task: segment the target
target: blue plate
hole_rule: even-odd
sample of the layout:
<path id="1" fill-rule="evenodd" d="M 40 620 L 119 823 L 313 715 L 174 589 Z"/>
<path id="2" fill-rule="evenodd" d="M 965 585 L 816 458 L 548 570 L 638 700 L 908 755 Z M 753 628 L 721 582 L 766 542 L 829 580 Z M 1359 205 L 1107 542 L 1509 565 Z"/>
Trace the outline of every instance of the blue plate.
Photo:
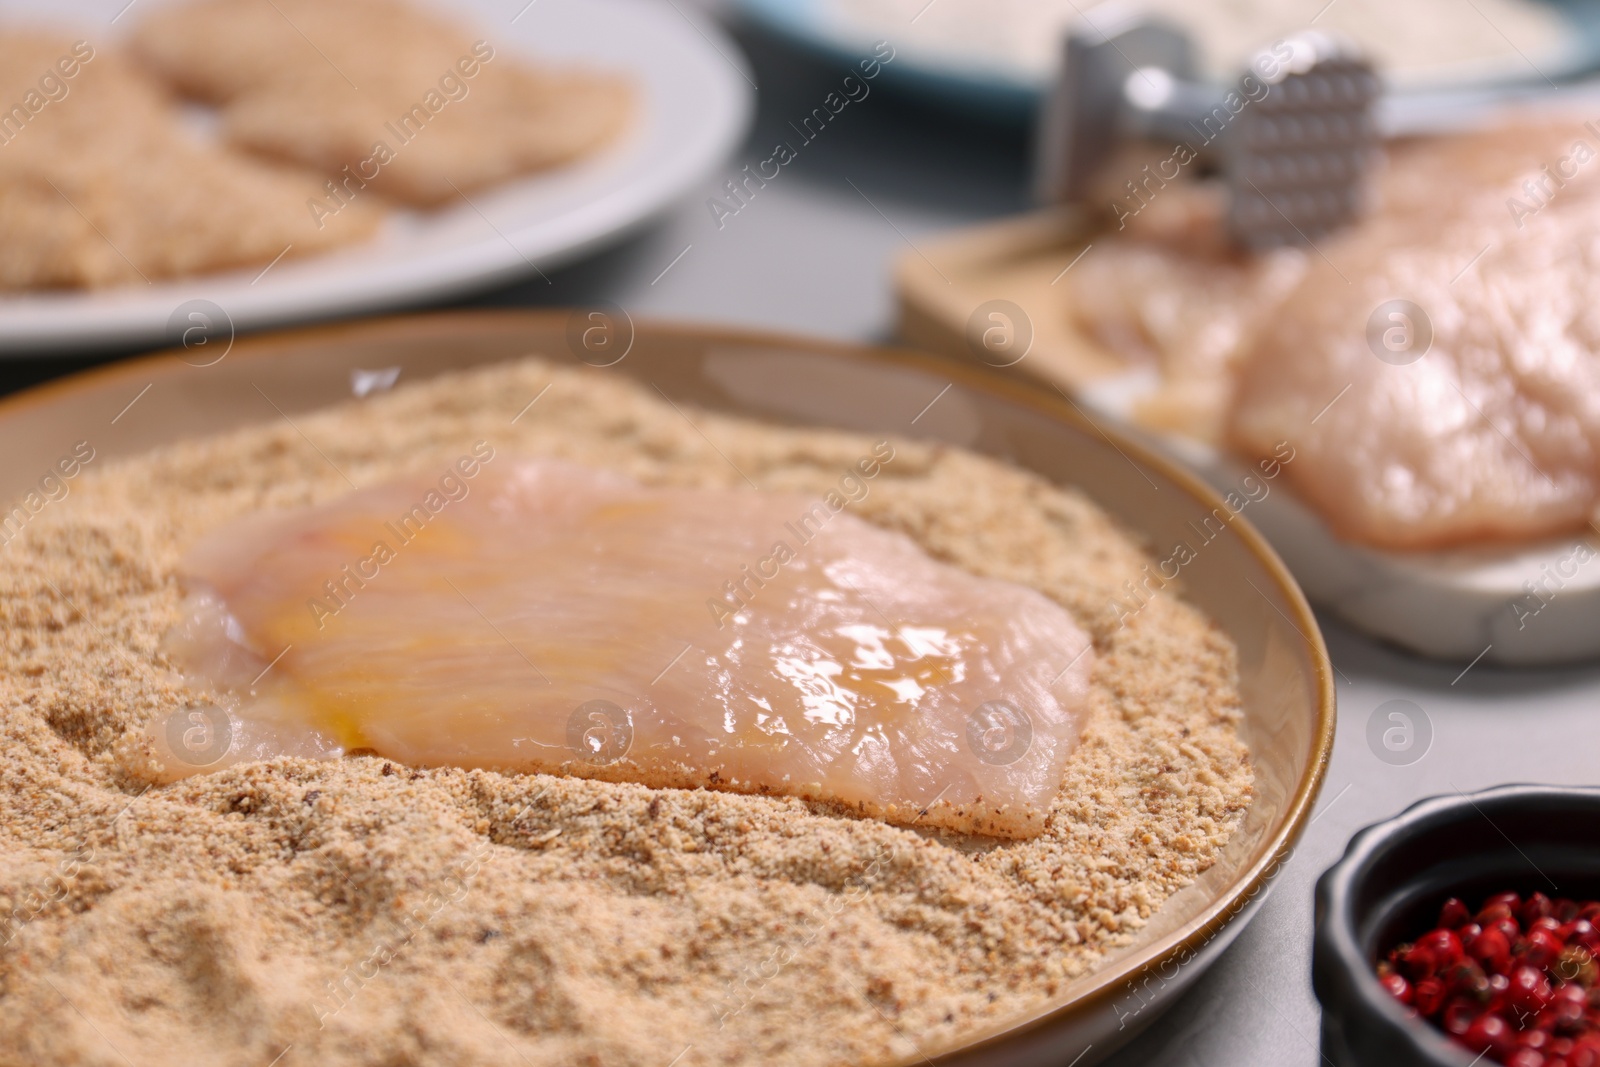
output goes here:
<path id="1" fill-rule="evenodd" d="M 893 63 L 883 67 L 882 82 L 966 116 L 1021 126 L 1032 122 L 1045 87 L 1031 78 L 975 63 L 967 68 L 929 63 L 900 51 Z M 851 35 L 823 12 L 823 0 L 735 0 L 735 8 L 763 29 L 817 55 L 852 66 L 871 53 L 870 33 L 862 29 L 859 37 Z"/>
<path id="2" fill-rule="evenodd" d="M 1461 108 L 1476 112 L 1504 93 L 1516 98 L 1600 69 L 1600 0 L 1541 0 L 1567 18 L 1572 31 L 1559 50 L 1529 57 L 1524 74 L 1420 82 L 1389 94 L 1380 122 L 1389 134 L 1422 133 L 1462 125 Z M 969 66 L 940 63 L 902 48 L 893 63 L 882 68 L 883 83 L 947 110 L 975 118 L 1020 127 L 1031 124 L 1047 86 L 1035 79 L 976 60 Z M 816 55 L 851 65 L 871 52 L 870 32 L 864 29 L 854 32 L 826 10 L 829 0 L 734 0 L 734 9 L 766 31 Z"/>

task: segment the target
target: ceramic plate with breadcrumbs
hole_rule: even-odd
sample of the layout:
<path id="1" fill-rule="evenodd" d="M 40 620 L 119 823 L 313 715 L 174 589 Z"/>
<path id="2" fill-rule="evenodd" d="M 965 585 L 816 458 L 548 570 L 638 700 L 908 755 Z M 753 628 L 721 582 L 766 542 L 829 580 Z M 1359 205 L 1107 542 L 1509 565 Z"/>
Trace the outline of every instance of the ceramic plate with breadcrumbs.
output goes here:
<path id="1" fill-rule="evenodd" d="M 1262 540 L 1193 478 L 1032 390 L 915 355 L 725 330 L 654 326 L 585 311 L 427 316 L 260 337 L 203 360 L 183 349 L 64 380 L 1 403 L 0 696 L 6 787 L 0 794 L 0 1041 L 36 1062 L 165 1063 L 179 1046 L 196 1062 L 630 1064 L 1094 1063 L 1151 1022 L 1242 928 L 1307 819 L 1333 735 L 1331 670 L 1306 603 Z"/>
<path id="2" fill-rule="evenodd" d="M 753 111 L 754 85 L 730 39 L 699 14 L 646 0 L 104 0 L 0 0 L 0 267 L 0 358 L 167 344 L 399 307 L 531 279 L 617 239 L 678 202 L 726 161 L 744 137 Z M 146 96 L 137 123 L 126 114 Z"/>

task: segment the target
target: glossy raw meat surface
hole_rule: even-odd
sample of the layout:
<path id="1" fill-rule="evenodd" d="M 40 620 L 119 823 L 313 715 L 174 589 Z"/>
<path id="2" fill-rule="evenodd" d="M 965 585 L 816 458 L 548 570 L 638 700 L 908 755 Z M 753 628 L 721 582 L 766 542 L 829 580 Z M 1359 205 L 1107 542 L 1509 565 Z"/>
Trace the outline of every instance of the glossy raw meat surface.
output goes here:
<path id="1" fill-rule="evenodd" d="M 227 714 L 231 751 L 211 766 L 277 754 L 331 756 L 363 748 L 403 763 L 546 771 L 678 787 L 700 786 L 834 801 L 891 821 L 1016 837 L 1037 834 L 1080 731 L 1092 651 L 1068 612 L 1034 591 L 939 564 L 903 535 L 875 527 L 817 497 L 745 491 L 640 487 L 625 479 L 565 463 L 506 459 L 454 480 L 459 500 L 426 478 L 362 490 L 317 508 L 247 517 L 194 545 L 182 566 L 191 612 L 167 639 L 172 658 L 195 685 L 211 684 Z M 171 763 L 175 777 L 193 769 L 181 758 Z"/>

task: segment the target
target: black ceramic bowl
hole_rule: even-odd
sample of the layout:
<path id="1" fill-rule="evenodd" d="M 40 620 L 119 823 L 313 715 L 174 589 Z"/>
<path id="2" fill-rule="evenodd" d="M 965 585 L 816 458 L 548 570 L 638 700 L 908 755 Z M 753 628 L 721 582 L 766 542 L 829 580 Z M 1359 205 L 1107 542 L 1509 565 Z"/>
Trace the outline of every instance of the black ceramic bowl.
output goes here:
<path id="1" fill-rule="evenodd" d="M 1473 905 L 1494 892 L 1509 890 L 1578 899 L 1600 899 L 1600 788 L 1508 786 L 1420 801 L 1395 818 L 1364 829 L 1353 838 L 1343 858 L 1319 879 L 1316 895 L 1313 985 L 1322 1007 L 1322 1044 L 1325 1061 L 1337 1067 L 1465 1067 L 1482 1062 L 1430 1023 L 1413 1017 L 1380 986 L 1374 969 L 1381 953 L 1432 928 L 1444 899 L 1455 895 Z"/>

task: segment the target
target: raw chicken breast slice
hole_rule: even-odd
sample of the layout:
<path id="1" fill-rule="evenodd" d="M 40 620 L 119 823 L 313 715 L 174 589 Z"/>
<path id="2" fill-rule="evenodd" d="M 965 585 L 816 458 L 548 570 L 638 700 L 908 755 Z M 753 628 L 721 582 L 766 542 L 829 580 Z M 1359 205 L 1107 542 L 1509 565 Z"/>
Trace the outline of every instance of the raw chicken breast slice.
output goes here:
<path id="1" fill-rule="evenodd" d="M 1266 325 L 1239 369 L 1228 437 L 1246 455 L 1266 454 L 1288 441 L 1296 456 L 1284 469 L 1298 492 L 1345 538 L 1382 548 L 1436 548 L 1497 540 L 1524 540 L 1582 529 L 1600 502 L 1600 163 L 1574 149 L 1574 129 L 1530 128 L 1448 138 L 1402 150 L 1384 182 L 1381 214 L 1322 247 L 1299 287 Z M 1540 169 L 1548 163 L 1576 175 L 1558 187 Z M 1533 198 L 1525 183 L 1536 182 L 1550 195 Z"/>
<path id="2" fill-rule="evenodd" d="M 190 713 L 228 739 L 208 767 L 277 754 L 329 757 L 365 748 L 403 764 L 549 772 L 670 787 L 704 787 L 830 802 L 889 821 L 1014 838 L 1039 834 L 1080 733 L 1093 658 L 1088 637 L 1064 609 L 1032 589 L 971 574 L 932 559 L 910 539 L 800 495 L 715 489 L 645 488 L 621 477 L 553 460 L 477 463 L 472 478 L 451 477 L 449 494 L 425 477 L 362 490 L 318 507 L 245 518 L 202 539 L 182 561 L 190 611 L 167 639 L 172 658 L 188 678 L 218 694 L 218 707 Z M 158 740 L 171 779 L 197 769 L 170 730 Z"/>

